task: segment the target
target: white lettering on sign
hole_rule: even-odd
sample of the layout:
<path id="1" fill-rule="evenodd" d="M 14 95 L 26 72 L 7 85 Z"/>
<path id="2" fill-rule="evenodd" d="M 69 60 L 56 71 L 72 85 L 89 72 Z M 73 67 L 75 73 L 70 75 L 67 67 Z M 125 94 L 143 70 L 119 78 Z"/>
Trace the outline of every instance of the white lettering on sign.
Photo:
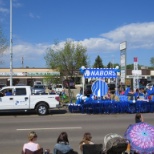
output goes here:
<path id="1" fill-rule="evenodd" d="M 86 71 L 85 69 L 84 77 L 88 78 L 92 77 L 96 78 L 94 77 L 99 77 L 102 78 L 100 77 L 111 78 L 116 78 L 117 77 L 116 70 L 117 69 L 87 69 Z"/>

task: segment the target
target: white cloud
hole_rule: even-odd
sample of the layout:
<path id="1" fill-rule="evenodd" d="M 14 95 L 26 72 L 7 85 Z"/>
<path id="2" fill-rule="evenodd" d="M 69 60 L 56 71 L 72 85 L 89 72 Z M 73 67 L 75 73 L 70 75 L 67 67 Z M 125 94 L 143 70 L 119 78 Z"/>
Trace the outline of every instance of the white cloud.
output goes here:
<path id="1" fill-rule="evenodd" d="M 89 54 L 92 53 L 99 52 L 109 54 L 110 58 L 111 56 L 111 51 L 113 55 L 120 51 L 119 47 L 121 42 L 126 41 L 127 41 L 128 47 L 127 47 L 130 52 L 130 50 L 134 51 L 133 49 L 140 51 L 140 49 L 143 50 L 148 50 L 154 49 L 154 22 L 150 22 L 148 23 L 135 23 L 123 26 L 115 29 L 107 33 L 103 33 L 100 37 L 96 38 L 87 38 L 81 41 L 82 45 L 86 47 Z M 44 59 L 45 52 L 47 48 L 55 46 L 52 44 L 47 44 L 41 43 L 37 44 L 25 43 L 21 42 L 23 43 L 18 43 L 17 45 L 13 45 L 13 53 L 14 61 L 16 61 L 22 57 L 31 61 L 35 61 L 40 58 Z M 61 41 L 59 44 L 59 48 L 63 48 L 65 41 Z M 9 52 L 7 52 L 7 55 L 9 55 Z M 32 65 L 29 62 L 29 66 Z M 77 42 L 79 41 L 75 41 L 73 42 Z"/>
<path id="2" fill-rule="evenodd" d="M 17 55 L 14 57 L 18 59 L 18 58 L 23 56 L 24 54 L 27 58 L 29 57 L 31 59 L 35 59 L 36 57 L 34 56 L 39 56 L 44 54 L 46 49 L 48 48 L 48 45 L 44 44 L 37 44 L 23 43 L 24 44 L 14 45 L 13 47 L 14 55 Z"/>
<path id="3" fill-rule="evenodd" d="M 112 31 L 101 35 L 101 36 L 105 38 L 113 43 L 115 42 L 118 43 L 123 41 L 127 41 L 129 45 L 129 48 L 142 48 L 147 49 L 154 48 L 154 22 L 150 22 L 148 23 L 135 23 L 123 26 L 116 29 Z"/>
<path id="4" fill-rule="evenodd" d="M 23 43 L 20 43 L 16 45 L 13 45 L 13 50 L 12 48 L 13 56 L 13 62 L 15 67 L 16 65 L 16 67 L 20 65 L 21 58 L 24 57 L 25 62 L 25 64 L 27 60 L 27 66 L 34 67 L 32 66 L 37 67 L 33 65 L 35 65 L 36 62 L 38 66 L 39 64 L 39 60 L 42 59 L 40 62 L 44 60 L 45 50 L 46 52 L 46 50 L 49 46 L 48 44 L 44 44 L 38 43 L 40 44 Z M 5 53 L 4 57 L 5 61 L 4 61 L 5 63 L 4 64 L 5 66 L 9 64 L 8 63 L 10 59 L 9 54 L 10 56 L 10 49 L 8 48 Z"/>
<path id="5" fill-rule="evenodd" d="M 29 17 L 34 18 L 40 19 L 40 16 L 38 15 L 34 15 L 34 14 L 30 12 L 29 15 Z"/>
<path id="6" fill-rule="evenodd" d="M 24 5 L 18 1 L 20 0 L 13 0 L 12 3 L 13 7 L 18 8 L 22 7 Z"/>
<path id="7" fill-rule="evenodd" d="M 10 11 L 10 7 L 8 8 L 5 7 L 6 4 L 4 3 L 7 1 L 1 0 L 0 1 L 0 13 L 2 13 L 6 14 L 7 12 L 7 15 Z M 13 0 L 12 3 L 13 7 L 18 8 L 22 6 L 22 4 L 17 1 L 19 0 Z"/>
<path id="8" fill-rule="evenodd" d="M 0 13 L 7 13 L 8 14 L 9 13 L 9 9 L 8 9 L 1 7 L 0 8 Z"/>
<path id="9" fill-rule="evenodd" d="M 101 51 L 105 52 L 112 51 L 116 49 L 118 49 L 119 44 L 117 43 L 115 43 L 107 39 L 103 38 L 88 38 L 90 39 L 85 39 L 82 41 L 80 42 L 84 45 L 83 46 L 87 47 L 88 51 L 99 51 L 97 52 Z"/>
<path id="10" fill-rule="evenodd" d="M 139 49 L 150 49 L 154 48 L 154 22 L 150 22 L 148 23 L 135 23 L 123 26 L 113 30 L 107 33 L 101 34 L 99 38 L 93 38 L 85 39 L 82 41 L 81 42 L 83 45 L 87 47 L 88 51 L 97 51 L 101 50 L 102 52 L 111 51 L 115 51 L 119 50 L 119 46 L 121 42 L 126 41 L 127 41 L 128 47 L 130 49 L 136 48 Z"/>

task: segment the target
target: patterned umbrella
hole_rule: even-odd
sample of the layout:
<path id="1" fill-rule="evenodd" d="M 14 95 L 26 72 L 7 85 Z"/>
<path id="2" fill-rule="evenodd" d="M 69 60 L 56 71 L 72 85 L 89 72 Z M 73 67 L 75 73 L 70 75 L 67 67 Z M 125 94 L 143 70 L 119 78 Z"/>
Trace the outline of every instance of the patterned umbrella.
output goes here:
<path id="1" fill-rule="evenodd" d="M 131 149 L 141 154 L 152 154 L 154 151 L 154 126 L 153 126 L 149 124 L 144 122 L 139 122 L 141 123 L 137 123 L 129 126 L 127 129 L 125 133 L 125 138 L 129 140 L 130 141 Z"/>

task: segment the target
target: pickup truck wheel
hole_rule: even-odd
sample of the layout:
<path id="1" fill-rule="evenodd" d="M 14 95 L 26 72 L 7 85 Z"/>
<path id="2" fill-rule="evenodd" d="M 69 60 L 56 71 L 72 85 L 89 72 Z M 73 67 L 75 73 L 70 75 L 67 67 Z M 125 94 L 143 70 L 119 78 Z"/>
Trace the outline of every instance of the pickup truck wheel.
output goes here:
<path id="1" fill-rule="evenodd" d="M 47 105 L 43 104 L 39 104 L 37 107 L 37 113 L 40 115 L 44 115 L 48 114 L 48 109 Z"/>

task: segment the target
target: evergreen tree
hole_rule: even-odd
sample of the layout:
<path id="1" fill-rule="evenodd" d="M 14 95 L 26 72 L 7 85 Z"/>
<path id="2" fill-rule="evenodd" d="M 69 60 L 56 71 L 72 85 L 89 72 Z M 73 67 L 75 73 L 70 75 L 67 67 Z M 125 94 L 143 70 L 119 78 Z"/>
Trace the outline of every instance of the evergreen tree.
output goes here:
<path id="1" fill-rule="evenodd" d="M 107 65 L 107 68 L 113 68 L 114 67 L 112 63 L 110 61 Z"/>
<path id="2" fill-rule="evenodd" d="M 104 68 L 104 66 L 102 60 L 99 55 L 98 55 L 96 59 L 95 60 L 93 67 L 94 68 Z"/>
<path id="3" fill-rule="evenodd" d="M 152 67 L 154 67 L 154 57 L 151 57 L 150 62 Z"/>

